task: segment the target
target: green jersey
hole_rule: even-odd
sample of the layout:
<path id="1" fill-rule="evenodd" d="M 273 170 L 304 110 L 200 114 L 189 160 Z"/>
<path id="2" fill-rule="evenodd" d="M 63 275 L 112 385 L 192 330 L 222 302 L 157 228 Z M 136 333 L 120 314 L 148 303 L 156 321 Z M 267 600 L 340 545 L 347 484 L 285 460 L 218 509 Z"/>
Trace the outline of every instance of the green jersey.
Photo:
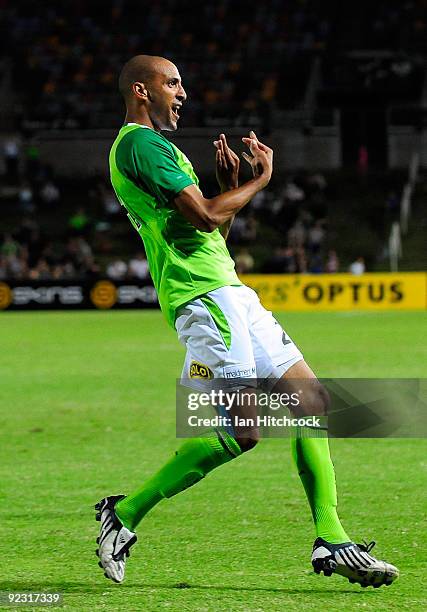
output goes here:
<path id="1" fill-rule="evenodd" d="M 176 309 L 199 296 L 222 286 L 241 284 L 234 270 L 234 263 L 229 254 L 223 237 L 218 229 L 210 233 L 198 231 L 173 205 L 173 198 L 186 187 L 192 184 L 198 185 L 199 181 L 189 160 L 178 148 L 161 134 L 147 127 L 136 124 L 129 124 L 122 127 L 112 146 L 109 158 L 111 181 L 119 201 L 126 209 L 130 220 L 143 240 L 151 275 L 157 292 L 161 308 L 169 323 L 174 326 Z"/>

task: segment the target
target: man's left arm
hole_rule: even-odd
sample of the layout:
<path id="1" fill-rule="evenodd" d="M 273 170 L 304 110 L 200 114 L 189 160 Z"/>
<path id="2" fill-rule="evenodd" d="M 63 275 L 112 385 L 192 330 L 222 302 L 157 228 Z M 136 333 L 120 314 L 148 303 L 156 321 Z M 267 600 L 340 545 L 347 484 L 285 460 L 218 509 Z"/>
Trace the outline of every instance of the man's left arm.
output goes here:
<path id="1" fill-rule="evenodd" d="M 223 224 L 219 229 L 220 232 L 224 238 L 224 240 L 227 240 L 231 227 L 235 218 L 235 216 L 233 216 L 233 217 Z"/>
<path id="2" fill-rule="evenodd" d="M 222 193 L 238 188 L 238 177 L 240 162 L 239 158 L 228 145 L 226 138 L 224 134 L 220 134 L 219 140 L 213 142 L 216 149 L 216 177 Z M 234 218 L 234 216 L 218 228 L 226 241 Z"/>

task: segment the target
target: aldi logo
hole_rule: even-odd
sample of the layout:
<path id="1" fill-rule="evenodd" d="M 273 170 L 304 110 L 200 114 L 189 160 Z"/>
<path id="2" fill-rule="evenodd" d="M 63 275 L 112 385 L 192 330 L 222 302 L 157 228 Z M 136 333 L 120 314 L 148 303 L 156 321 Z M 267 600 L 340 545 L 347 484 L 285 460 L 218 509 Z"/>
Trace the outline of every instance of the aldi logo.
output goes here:
<path id="1" fill-rule="evenodd" d="M 193 360 L 190 365 L 190 378 L 195 379 L 213 379 L 213 374 L 209 367 L 205 365 Z"/>

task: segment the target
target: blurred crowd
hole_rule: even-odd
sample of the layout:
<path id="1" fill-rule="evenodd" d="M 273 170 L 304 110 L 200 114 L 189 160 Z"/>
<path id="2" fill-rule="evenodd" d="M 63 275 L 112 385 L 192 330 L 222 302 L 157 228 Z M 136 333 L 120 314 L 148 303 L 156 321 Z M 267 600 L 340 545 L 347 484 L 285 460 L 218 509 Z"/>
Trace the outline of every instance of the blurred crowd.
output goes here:
<path id="1" fill-rule="evenodd" d="M 105 275 L 114 280 L 128 279 L 143 280 L 149 278 L 148 265 L 143 251 L 137 252 L 127 261 L 117 258 L 112 258 L 110 262 L 103 266 L 98 263 L 89 242 L 82 236 L 69 237 L 64 243 L 47 239 L 43 236 L 37 223 L 30 218 L 25 217 L 16 232 L 3 234 L 0 244 L 0 280 L 10 279 L 17 280 L 76 280 L 80 281 L 93 280 Z"/>
<path id="2" fill-rule="evenodd" d="M 246 247 L 236 251 L 236 266 L 239 272 L 249 272 L 256 268 L 265 273 L 302 273 L 311 272 L 316 273 L 326 271 L 325 247 L 327 234 L 327 182 L 323 174 L 305 172 L 295 176 L 284 177 L 283 181 L 266 190 L 259 192 L 252 201 L 246 215 L 239 215 L 234 221 L 230 234 L 230 244 L 244 245 Z M 257 265 L 249 250 L 256 243 L 259 220 L 261 220 L 280 235 L 279 243 L 265 259 L 261 265 Z"/>
<path id="3" fill-rule="evenodd" d="M 309 67 L 309 51 L 323 48 L 330 29 L 330 23 L 314 2 L 283 3 L 279 0 L 268 0 L 249 9 L 242 0 L 208 0 L 195 7 L 193 2 L 187 0 L 138 2 L 115 0 L 104 1 L 101 10 L 98 2 L 44 2 L 42 7 L 26 0 L 18 3 L 3 1 L 1 24 L 4 54 L 13 49 L 13 87 L 21 93 L 22 119 L 26 125 L 53 125 L 60 127 L 110 126 L 118 121 L 122 107 L 117 91 L 118 74 L 124 62 L 132 56 L 141 52 L 173 58 L 181 70 L 185 86 L 191 91 L 183 123 L 201 125 L 232 116 L 236 123 L 247 123 L 249 118 L 265 117 L 275 100 L 280 107 L 292 106 L 301 95 Z M 285 87 L 285 79 L 292 79 L 292 91 Z"/>
<path id="4" fill-rule="evenodd" d="M 2 0 L 0 4 L 0 37 L 1 57 L 10 60 L 13 90 L 19 95 L 14 100 L 14 107 L 22 125 L 30 129 L 43 126 L 65 127 L 115 126 L 123 109 L 117 93 L 117 78 L 123 63 L 134 54 L 145 53 L 170 57 L 178 64 L 190 95 L 182 125 L 211 125 L 232 120 L 236 125 L 261 122 L 267 126 L 276 108 L 294 108 L 301 103 L 313 57 L 325 53 L 332 55 L 350 48 L 402 48 L 416 44 L 425 44 L 427 22 L 425 3 L 421 0 L 409 0 L 405 2 L 370 3 L 368 12 L 363 10 L 363 2 L 344 10 L 338 1 L 322 3 L 311 0 L 280 1 L 268 0 L 249 6 L 244 0 L 208 0 L 195 6 L 194 0 L 119 0 L 62 2 L 47 0 L 40 5 L 28 0 L 17 2 Z M 403 58 L 392 66 L 392 71 L 405 75 L 411 68 Z M 381 67 L 376 65 L 377 77 Z"/>
<path id="5" fill-rule="evenodd" d="M 22 142 L 16 136 L 11 136 L 3 142 L 4 179 L 8 182 L 7 188 L 0 189 L 0 197 L 5 196 L 9 204 L 2 204 L 3 221 L 7 220 L 7 210 L 14 221 L 2 225 L 9 228 L 0 235 L 0 279 L 43 280 L 93 279 L 104 275 L 114 280 L 133 279 L 143 280 L 149 277 L 148 265 L 137 236 L 129 252 L 129 233 L 133 234 L 125 215 L 108 181 L 102 177 L 96 177 L 81 185 L 77 182 L 65 183 L 56 176 L 51 168 L 41 162 L 36 144 Z M 328 239 L 328 182 L 321 172 L 301 172 L 293 176 L 284 176 L 269 185 L 268 189 L 258 193 L 247 207 L 235 219 L 228 238 L 229 247 L 239 273 L 261 272 L 270 273 L 315 273 L 340 271 L 340 262 Z M 392 206 L 397 194 L 391 193 L 386 205 Z M 129 253 L 126 257 L 117 257 L 117 253 Z"/>

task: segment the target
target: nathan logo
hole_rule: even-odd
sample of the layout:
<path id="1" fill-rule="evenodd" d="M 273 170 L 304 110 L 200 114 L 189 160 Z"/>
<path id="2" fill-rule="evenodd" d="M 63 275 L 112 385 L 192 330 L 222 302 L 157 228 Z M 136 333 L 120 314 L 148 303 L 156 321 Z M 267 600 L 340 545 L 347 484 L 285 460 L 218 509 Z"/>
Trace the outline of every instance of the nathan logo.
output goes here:
<path id="1" fill-rule="evenodd" d="M 11 289 L 6 283 L 0 282 L 0 309 L 6 309 L 12 302 L 13 298 L 13 294 Z"/>
<path id="2" fill-rule="evenodd" d="M 190 378 L 203 379 L 213 379 L 213 374 L 209 367 L 196 361 L 192 361 L 190 365 Z"/>
<path id="3" fill-rule="evenodd" d="M 95 285 L 90 292 L 90 297 L 92 302 L 96 308 L 103 309 L 108 309 L 112 307 L 117 301 L 117 289 L 115 285 L 109 281 L 98 281 Z"/>
<path id="4" fill-rule="evenodd" d="M 255 366 L 248 364 L 238 364 L 234 365 L 223 367 L 223 372 L 224 378 L 228 379 L 245 378 L 251 378 L 255 376 L 256 370 Z"/>

